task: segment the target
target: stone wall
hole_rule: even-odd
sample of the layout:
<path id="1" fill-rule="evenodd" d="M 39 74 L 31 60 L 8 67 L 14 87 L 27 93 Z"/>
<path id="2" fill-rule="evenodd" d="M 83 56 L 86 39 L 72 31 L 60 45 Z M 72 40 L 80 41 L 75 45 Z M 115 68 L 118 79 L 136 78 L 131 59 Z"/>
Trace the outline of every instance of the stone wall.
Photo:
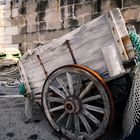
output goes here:
<path id="1" fill-rule="evenodd" d="M 124 0 L 29 0 L 24 0 L 26 1 L 18 0 L 12 1 L 6 1 L 6 5 L 1 5 L 0 8 L 0 47 L 13 47 L 20 48 L 24 52 L 29 49 L 37 47 L 63 35 L 88 22 L 100 15 L 103 12 L 116 7 L 123 8 L 124 16 L 128 24 L 132 23 L 132 19 L 128 17 L 131 16 L 133 19 L 133 21 L 140 32 L 138 21 L 136 14 L 138 12 L 132 6 L 138 5 L 140 4 L 139 0 L 127 0 L 127 2 Z M 133 8 L 129 9 L 124 7 L 131 7 Z M 139 10 L 139 7 L 137 7 L 137 10 Z"/>

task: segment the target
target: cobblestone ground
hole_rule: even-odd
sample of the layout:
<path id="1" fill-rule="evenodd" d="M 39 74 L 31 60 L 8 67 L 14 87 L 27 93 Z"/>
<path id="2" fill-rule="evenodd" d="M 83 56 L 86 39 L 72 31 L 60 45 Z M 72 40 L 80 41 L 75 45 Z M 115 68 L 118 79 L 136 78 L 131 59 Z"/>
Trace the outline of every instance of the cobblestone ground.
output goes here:
<path id="1" fill-rule="evenodd" d="M 34 120 L 29 122 L 27 122 L 27 118 L 25 114 L 25 104 L 24 106 L 25 99 L 14 98 L 10 99 L 12 98 L 4 99 L 6 98 L 0 98 L 0 140 L 67 140 L 58 134 L 53 131 L 44 115 L 43 110 L 37 105 L 35 105 L 34 110 Z M 3 86 L 0 86 L 0 95 L 7 94 L 18 94 L 18 89 L 16 88 L 7 88 Z"/>

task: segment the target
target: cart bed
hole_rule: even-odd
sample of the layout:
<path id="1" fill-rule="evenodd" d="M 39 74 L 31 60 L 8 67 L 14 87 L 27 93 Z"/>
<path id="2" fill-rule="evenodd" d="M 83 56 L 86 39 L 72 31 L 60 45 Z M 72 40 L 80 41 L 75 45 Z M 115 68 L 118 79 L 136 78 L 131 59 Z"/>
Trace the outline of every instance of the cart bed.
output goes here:
<path id="1" fill-rule="evenodd" d="M 24 82 L 28 91 L 34 94 L 41 93 L 44 82 L 49 74 L 56 69 L 62 66 L 74 63 L 72 56 L 66 43 L 65 43 L 67 39 L 70 46 L 75 59 L 77 64 L 85 66 L 93 70 L 98 72 L 100 75 L 106 79 L 109 78 L 107 64 L 105 60 L 104 56 L 102 52 L 102 48 L 110 46 L 117 48 L 118 55 L 122 61 L 126 61 L 134 57 L 134 53 L 132 45 L 130 40 L 128 34 L 123 18 L 119 9 L 115 9 L 111 11 L 104 14 L 88 23 L 69 33 L 49 43 L 39 47 L 33 50 L 28 51 L 21 59 L 19 63 L 21 76 Z"/>

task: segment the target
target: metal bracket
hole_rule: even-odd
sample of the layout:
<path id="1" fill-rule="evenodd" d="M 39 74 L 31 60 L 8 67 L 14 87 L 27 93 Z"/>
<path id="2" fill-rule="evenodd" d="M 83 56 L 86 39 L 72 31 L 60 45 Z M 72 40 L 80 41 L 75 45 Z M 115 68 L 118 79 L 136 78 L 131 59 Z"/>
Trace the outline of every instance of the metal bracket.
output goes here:
<path id="1" fill-rule="evenodd" d="M 69 42 L 69 40 L 67 40 L 63 43 L 66 44 L 68 48 L 70 53 L 73 60 L 73 63 L 76 64 L 77 64 L 73 51 Z"/>
<path id="2" fill-rule="evenodd" d="M 43 64 L 39 55 L 38 53 L 37 56 L 37 57 L 40 63 L 40 64 L 42 67 L 45 73 L 46 77 L 48 77 L 47 71 L 46 70 Z"/>

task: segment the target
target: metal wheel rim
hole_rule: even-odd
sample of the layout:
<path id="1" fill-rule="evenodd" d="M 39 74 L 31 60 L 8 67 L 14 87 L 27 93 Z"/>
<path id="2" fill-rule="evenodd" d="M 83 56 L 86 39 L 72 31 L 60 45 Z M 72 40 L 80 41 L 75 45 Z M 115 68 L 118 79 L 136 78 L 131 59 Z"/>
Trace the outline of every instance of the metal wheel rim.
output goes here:
<path id="1" fill-rule="evenodd" d="M 109 90 L 106 85 L 105 83 L 99 75 L 91 70 L 85 67 L 76 65 L 68 65 L 70 66 L 65 66 L 58 69 L 51 73 L 50 75 L 47 79 L 44 85 L 42 93 L 42 101 L 45 113 L 46 116 L 52 126 L 56 131 L 60 132 L 60 131 L 66 136 L 71 139 L 81 140 L 82 139 L 95 139 L 101 136 L 105 131 L 110 123 L 110 121 L 113 117 L 114 113 L 113 108 L 113 104 Z M 84 97 L 86 94 L 85 95 L 80 93 L 74 100 L 75 100 L 74 105 L 80 106 L 80 109 L 77 111 L 73 111 L 77 109 L 73 108 L 73 103 L 70 103 L 72 109 L 70 111 L 65 108 L 65 102 L 67 103 L 66 99 L 74 96 L 70 94 L 70 93 L 72 89 L 73 88 L 69 87 L 69 93 L 67 93 L 66 94 L 64 86 L 62 89 L 65 94 L 61 95 L 57 93 L 55 93 L 57 91 L 51 87 L 51 90 L 56 94 L 57 94 L 57 99 L 59 96 L 62 100 L 59 99 L 59 102 L 64 101 L 60 107 L 60 105 L 58 106 L 52 107 L 49 102 L 51 102 L 50 99 L 51 93 L 49 96 L 50 88 L 50 87 L 54 79 L 56 82 L 56 77 L 59 84 L 62 83 L 58 80 L 58 76 L 59 78 L 61 74 L 66 74 L 66 78 L 70 74 L 74 73 L 82 75 L 86 75 L 91 81 L 85 88 L 83 91 L 89 86 L 90 87 L 91 82 L 94 81 L 94 85 L 96 86 L 99 91 L 99 95 L 93 95 L 89 97 L 85 98 Z M 86 98 L 90 98 L 90 97 L 93 98 L 92 102 L 100 98 L 101 98 L 103 102 L 104 108 L 100 108 L 93 105 L 92 106 L 92 107 L 88 105 L 86 100 L 89 100 Z M 68 126 L 60 126 L 63 125 L 56 122 L 62 121 L 63 118 L 67 118 L 66 125 L 72 121 L 73 121 L 74 129 L 73 131 L 68 128 L 66 127 Z M 93 112 L 100 113 L 98 114 L 103 114 L 102 120 L 100 122 L 93 114 Z M 98 128 L 93 133 L 93 130 L 90 125 L 91 120 Z M 59 117 L 53 118 L 53 114 L 54 115 L 54 117 L 56 112 L 60 112 L 60 110 L 64 110 L 64 111 Z M 81 130 L 81 124 L 83 128 L 84 126 L 86 132 L 79 133 L 79 126 Z M 76 104 L 77 100 L 79 103 L 78 105 Z M 75 125 L 74 121 L 75 122 L 79 123 Z M 86 124 L 83 124 L 85 120 Z M 69 119 L 69 118 L 73 118 L 74 119 Z M 67 79 L 67 81 L 71 81 L 69 80 Z M 80 98 L 80 102 L 78 99 Z M 68 116 L 66 117 L 66 113 Z M 75 92 L 74 95 L 76 94 Z M 68 104 L 69 106 L 69 101 Z M 71 125 L 73 124 L 68 124 Z"/>

